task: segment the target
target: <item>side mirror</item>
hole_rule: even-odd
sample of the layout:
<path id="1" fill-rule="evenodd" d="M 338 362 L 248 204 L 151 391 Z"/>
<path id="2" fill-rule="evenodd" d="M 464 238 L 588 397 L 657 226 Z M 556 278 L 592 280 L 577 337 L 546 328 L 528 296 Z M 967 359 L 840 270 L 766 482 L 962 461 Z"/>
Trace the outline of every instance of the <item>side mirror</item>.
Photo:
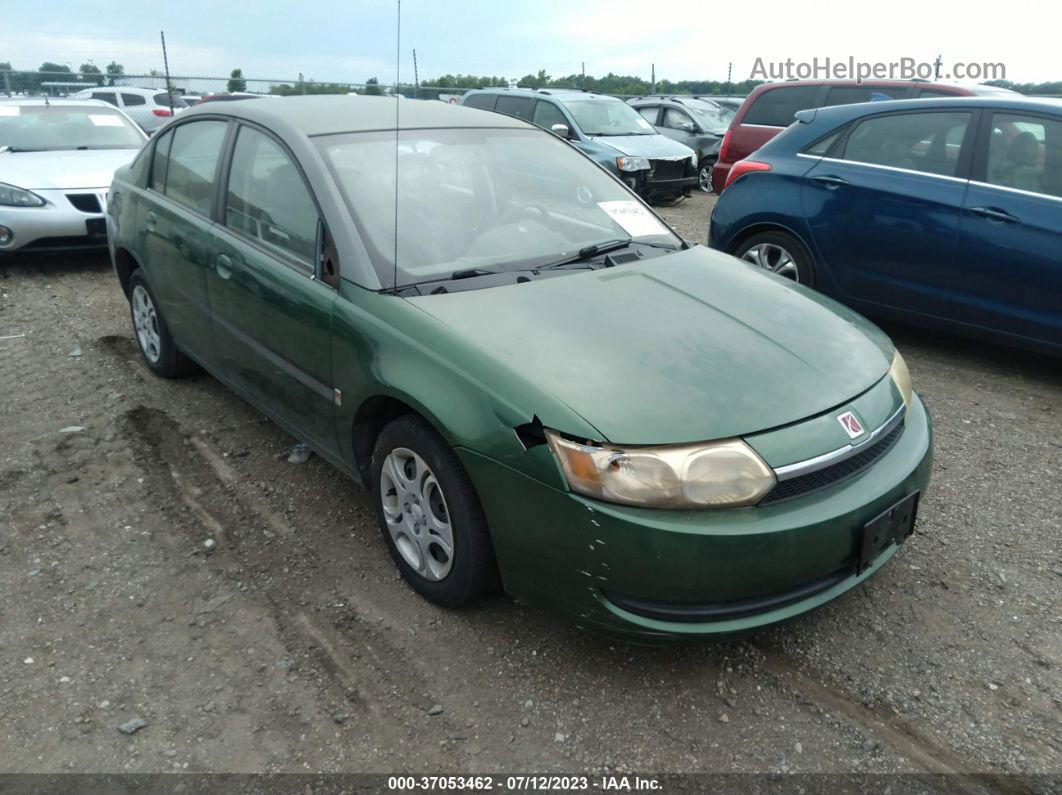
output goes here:
<path id="1" fill-rule="evenodd" d="M 558 123 L 552 125 L 550 129 L 553 133 L 559 137 L 566 139 L 570 138 L 570 132 L 569 128 L 566 124 Z"/>

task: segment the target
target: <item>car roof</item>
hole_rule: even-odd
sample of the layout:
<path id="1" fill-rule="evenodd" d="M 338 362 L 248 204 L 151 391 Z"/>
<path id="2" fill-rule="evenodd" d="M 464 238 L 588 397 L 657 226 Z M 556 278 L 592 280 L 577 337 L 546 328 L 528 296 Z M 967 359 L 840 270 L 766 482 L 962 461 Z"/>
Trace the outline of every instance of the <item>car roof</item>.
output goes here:
<path id="1" fill-rule="evenodd" d="M 505 127 L 538 129 L 525 122 L 497 113 L 431 100 L 410 100 L 392 97 L 333 95 L 287 96 L 273 102 L 213 102 L 197 104 L 180 115 L 182 122 L 203 115 L 221 115 L 248 120 L 273 128 L 285 128 L 309 136 L 380 130 L 392 130 L 397 129 L 475 127 Z"/>
<path id="2" fill-rule="evenodd" d="M 1062 98 L 1035 98 L 1015 94 L 1010 96 L 984 95 L 867 102 L 818 108 L 798 111 L 797 118 L 804 120 L 817 119 L 821 113 L 823 118 L 834 119 L 844 117 L 856 118 L 863 115 L 875 115 L 896 110 L 914 111 L 924 109 L 982 108 L 1032 112 L 1062 113 Z M 802 118 L 802 114 L 807 114 L 811 117 Z"/>
<path id="3" fill-rule="evenodd" d="M 128 93 L 139 94 L 147 96 L 159 93 L 166 93 L 166 89 L 161 87 L 157 88 L 148 88 L 120 85 L 104 86 L 90 86 L 78 92 L 80 94 L 84 94 L 101 91 L 115 91 L 123 93 Z"/>
<path id="4" fill-rule="evenodd" d="M 46 101 L 44 97 L 17 97 L 15 98 L 0 98 L 0 104 L 6 105 L 29 106 L 61 106 L 100 107 L 112 110 L 119 111 L 114 106 L 104 101 L 87 98 L 50 98 Z"/>

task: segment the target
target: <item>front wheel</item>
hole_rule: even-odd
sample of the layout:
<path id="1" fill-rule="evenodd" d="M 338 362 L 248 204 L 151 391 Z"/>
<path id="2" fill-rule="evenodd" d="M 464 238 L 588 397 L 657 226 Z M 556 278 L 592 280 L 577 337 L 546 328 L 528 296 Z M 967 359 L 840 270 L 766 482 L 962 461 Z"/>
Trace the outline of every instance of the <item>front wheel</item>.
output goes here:
<path id="1" fill-rule="evenodd" d="M 784 277 L 808 286 L 814 286 L 815 278 L 814 264 L 811 255 L 800 241 L 787 233 L 775 231 L 757 233 L 746 240 L 734 251 L 734 255 L 740 259 Z"/>
<path id="2" fill-rule="evenodd" d="M 402 415 L 386 426 L 379 435 L 372 457 L 372 489 L 378 520 L 386 544 L 402 576 L 411 587 L 430 601 L 445 607 L 459 607 L 474 602 L 494 587 L 497 581 L 496 565 L 487 523 L 472 483 L 454 452 L 431 426 L 417 415 Z"/>
<path id="3" fill-rule="evenodd" d="M 712 193 L 712 173 L 716 160 L 702 160 L 699 167 L 698 176 L 699 187 L 703 192 Z"/>

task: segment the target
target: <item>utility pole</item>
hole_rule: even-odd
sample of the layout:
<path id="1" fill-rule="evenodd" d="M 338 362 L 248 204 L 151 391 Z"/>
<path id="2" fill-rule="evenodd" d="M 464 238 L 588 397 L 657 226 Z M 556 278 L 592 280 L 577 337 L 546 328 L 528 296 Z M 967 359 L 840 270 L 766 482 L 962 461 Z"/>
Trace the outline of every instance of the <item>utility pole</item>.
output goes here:
<path id="1" fill-rule="evenodd" d="M 417 57 L 415 47 L 412 51 L 413 56 L 413 60 L 415 79 L 415 84 L 414 97 L 416 98 L 419 87 L 419 76 L 417 62 Z"/>
<path id="2" fill-rule="evenodd" d="M 580 88 L 585 91 L 585 62 L 581 62 L 581 75 Z"/>
<path id="3" fill-rule="evenodd" d="M 728 74 L 726 86 L 726 96 L 730 97 L 729 96 L 731 92 L 732 65 L 732 64 L 732 62 L 728 62 Z"/>
<path id="4" fill-rule="evenodd" d="M 651 74 L 650 95 L 655 95 L 656 93 L 655 63 L 651 65 Z"/>

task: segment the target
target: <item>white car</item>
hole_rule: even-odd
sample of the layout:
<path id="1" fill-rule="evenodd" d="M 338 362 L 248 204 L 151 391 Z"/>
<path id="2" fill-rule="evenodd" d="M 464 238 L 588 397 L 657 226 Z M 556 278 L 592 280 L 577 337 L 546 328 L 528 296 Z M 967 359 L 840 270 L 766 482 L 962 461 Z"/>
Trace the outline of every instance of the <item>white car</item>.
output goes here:
<path id="1" fill-rule="evenodd" d="M 121 111 L 100 101 L 27 98 L 0 101 L 0 258 L 9 253 L 102 247 L 106 246 L 106 196 L 115 170 L 131 162 L 148 138 L 143 131 Z"/>
<path id="2" fill-rule="evenodd" d="M 89 99 L 100 100 L 119 108 L 150 134 L 168 121 L 173 116 L 189 106 L 178 94 L 169 95 L 164 89 L 151 89 L 123 86 L 105 87 L 104 86 L 83 90 L 72 95 L 76 99 Z"/>

